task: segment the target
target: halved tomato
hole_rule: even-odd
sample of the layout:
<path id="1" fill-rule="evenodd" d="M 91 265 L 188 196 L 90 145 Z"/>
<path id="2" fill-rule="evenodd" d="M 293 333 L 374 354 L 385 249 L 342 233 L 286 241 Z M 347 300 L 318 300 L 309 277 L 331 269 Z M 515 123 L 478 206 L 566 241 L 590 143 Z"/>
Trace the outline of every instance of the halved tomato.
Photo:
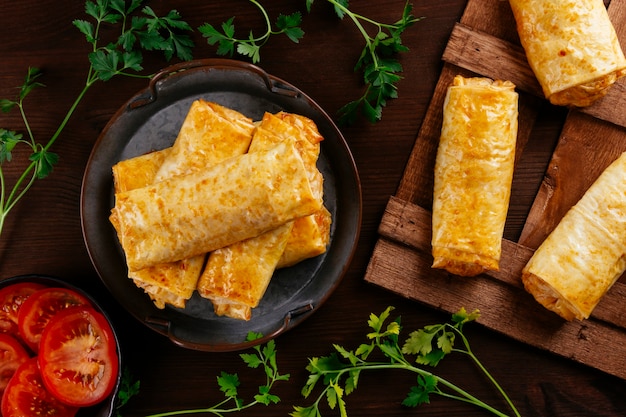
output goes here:
<path id="1" fill-rule="evenodd" d="M 34 282 L 19 283 L 12 284 L 0 289 L 0 332 L 18 335 L 18 316 L 19 310 L 24 301 L 32 294 L 38 290 L 45 288 L 45 286 Z"/>
<path id="2" fill-rule="evenodd" d="M 38 357 L 43 381 L 48 390 L 64 403 L 74 406 L 89 406 L 100 402 L 110 394 L 115 386 L 119 370 L 116 341 L 112 329 L 104 316 L 92 308 L 85 306 L 75 306 L 61 311 L 52 317 L 42 333 Z"/>
<path id="3" fill-rule="evenodd" d="M 19 366 L 20 365 L 29 359 L 29 354 L 16 338 L 8 334 L 0 334 L 0 396 L 2 395 L 9 381 Z"/>
<path id="4" fill-rule="evenodd" d="M 14 375 L 9 382 L 2 398 L 1 411 L 3 417 L 44 416 L 67 417 L 74 417 L 79 408 L 63 404 L 48 391 L 43 384 L 37 361 L 37 358 L 31 358 L 19 366 Z"/>
<path id="5" fill-rule="evenodd" d="M 22 340 L 36 353 L 39 347 L 39 342 L 44 328 L 52 317 L 62 310 L 72 306 L 83 305 L 91 305 L 90 301 L 84 296 L 75 291 L 65 288 L 50 287 L 37 291 L 25 300 L 19 311 L 18 318 L 18 322 L 19 334 Z"/>

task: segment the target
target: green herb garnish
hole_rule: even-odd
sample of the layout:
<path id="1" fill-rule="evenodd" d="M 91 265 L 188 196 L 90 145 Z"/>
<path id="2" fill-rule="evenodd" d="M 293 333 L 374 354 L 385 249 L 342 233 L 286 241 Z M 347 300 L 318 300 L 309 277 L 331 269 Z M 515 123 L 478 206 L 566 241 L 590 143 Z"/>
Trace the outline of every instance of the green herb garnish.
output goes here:
<path id="1" fill-rule="evenodd" d="M 407 1 L 404 6 L 401 18 L 394 24 L 384 24 L 349 10 L 349 0 L 326 0 L 334 6 L 334 11 L 339 18 L 348 17 L 355 25 L 365 40 L 365 45 L 353 71 L 361 71 L 366 88 L 361 97 L 343 106 L 339 111 L 339 123 L 343 125 L 352 124 L 360 114 L 373 123 L 381 119 L 383 109 L 389 99 L 397 98 L 397 84 L 401 79 L 402 66 L 395 55 L 409 50 L 402 42 L 401 35 L 409 27 L 421 19 L 412 16 L 412 5 Z M 247 38 L 239 38 L 235 36 L 234 16 L 222 24 L 219 28 L 207 23 L 198 28 L 210 45 L 218 45 L 217 54 L 233 56 L 235 52 L 243 56 L 251 58 L 253 63 L 259 63 L 261 47 L 274 35 L 286 34 L 296 44 L 304 36 L 304 32 L 300 27 L 303 18 L 299 12 L 288 15 L 280 14 L 273 26 L 266 10 L 262 4 L 255 0 L 250 0 L 263 14 L 266 25 L 266 32 L 258 36 L 250 32 Z M 314 0 L 306 0 L 307 13 L 311 10 Z M 373 28 L 374 35 L 370 35 L 366 26 Z"/>
<path id="2" fill-rule="evenodd" d="M 116 415 L 117 417 L 121 417 L 120 409 L 126 405 L 131 398 L 139 394 L 140 390 L 140 381 L 135 379 L 128 368 L 124 368 L 120 381 L 120 386 L 117 395 L 115 407 Z"/>
<path id="3" fill-rule="evenodd" d="M 60 157 L 49 150 L 61 134 L 75 110 L 90 87 L 99 81 L 107 81 L 118 75 L 147 78 L 152 76 L 139 74 L 142 70 L 143 51 L 161 51 L 167 60 L 175 56 L 182 60 L 191 59 L 192 40 L 184 32 L 192 30 L 174 9 L 161 18 L 148 6 L 143 7 L 139 13 L 143 0 L 132 0 L 127 6 L 125 0 L 97 0 L 85 2 L 85 12 L 92 20 L 75 20 L 73 23 L 85 36 L 93 50 L 87 55 L 90 64 L 84 86 L 71 106 L 57 129 L 46 141 L 40 142 L 35 139 L 26 115 L 24 103 L 27 96 L 37 87 L 44 86 L 39 81 L 42 74 L 37 68 L 29 68 L 24 83 L 19 89 L 16 98 L 0 100 L 0 109 L 7 113 L 15 108 L 19 109 L 27 134 L 0 128 L 0 234 L 8 213 L 26 193 L 37 179 L 42 179 L 49 175 Z M 10 189 L 6 182 L 2 168 L 4 163 L 12 161 L 12 152 L 19 143 L 30 148 L 29 164 Z M 116 25 L 120 28 L 119 36 L 111 42 L 104 44 L 101 38 L 101 28 L 105 25 Z"/>
<path id="4" fill-rule="evenodd" d="M 467 355 L 488 378 L 500 393 L 516 416 L 520 415 L 511 400 L 470 349 L 469 343 L 463 332 L 463 325 L 478 318 L 478 310 L 468 314 L 464 308 L 452 316 L 452 323 L 430 325 L 411 333 L 402 347 L 398 343 L 401 327 L 399 319 L 384 325 L 393 307 L 389 307 L 379 316 L 371 314 L 367 324 L 373 331 L 367 334 L 370 343 L 361 345 L 354 351 L 348 350 L 338 345 L 334 345 L 336 352 L 324 357 L 311 358 L 306 368 L 310 374 L 301 392 L 306 399 L 310 396 L 318 384 L 323 386 L 322 391 L 313 404 L 307 407 L 296 406 L 290 415 L 294 417 L 321 417 L 320 404 L 325 399 L 331 409 L 338 408 L 341 416 L 347 416 L 345 397 L 356 389 L 362 371 L 385 370 L 404 370 L 417 374 L 417 385 L 412 387 L 402 404 L 411 407 L 429 403 L 432 395 L 437 395 L 475 405 L 501 417 L 506 417 L 504 413 L 483 402 L 455 384 L 428 371 L 418 365 L 436 366 L 448 354 L 454 352 Z M 382 359 L 373 362 L 369 356 L 375 353 L 381 354 Z M 454 344 L 458 337 L 461 341 L 464 347 L 455 349 Z M 413 360 L 407 355 L 414 355 Z"/>
<path id="5" fill-rule="evenodd" d="M 265 382 L 258 387 L 258 393 L 251 399 L 246 402 L 238 393 L 240 382 L 237 374 L 222 372 L 217 378 L 218 385 L 226 399 L 208 408 L 181 410 L 154 414 L 146 417 L 164 417 L 177 415 L 210 414 L 218 416 L 244 410 L 260 404 L 267 405 L 278 403 L 281 399 L 271 391 L 277 381 L 289 381 L 290 374 L 281 374 L 278 369 L 276 358 L 277 353 L 274 340 L 270 340 L 264 345 L 257 345 L 253 347 L 254 353 L 243 353 L 239 355 L 249 368 L 256 369 L 260 368 L 265 376 Z M 247 341 L 257 340 L 263 336 L 258 333 L 250 332 L 247 336 Z"/>
<path id="6" fill-rule="evenodd" d="M 347 17 L 352 20 L 365 40 L 365 45 L 353 71 L 361 71 L 366 88 L 364 94 L 358 99 L 350 102 L 342 107 L 339 111 L 339 123 L 345 125 L 353 123 L 359 114 L 364 115 L 366 119 L 373 123 L 381 119 L 383 107 L 387 105 L 387 100 L 397 98 L 397 83 L 403 78 L 399 75 L 403 70 L 399 61 L 395 56 L 399 53 L 408 51 L 407 47 L 402 43 L 401 35 L 409 27 L 422 18 L 412 17 L 412 5 L 407 1 L 404 7 L 401 18 L 394 24 L 384 24 L 355 13 L 350 10 L 348 0 L 326 0 L 333 4 L 337 16 L 341 18 Z M 366 23 L 375 29 L 375 33 L 372 37 L 365 28 Z M 314 0 L 305 0 L 309 11 Z"/>
<path id="7" fill-rule="evenodd" d="M 199 32 L 206 38 L 209 45 L 218 45 L 217 55 L 228 55 L 232 57 L 236 51 L 239 54 L 250 58 L 254 64 L 260 61 L 260 48 L 267 43 L 272 36 L 284 34 L 296 44 L 304 36 L 304 32 L 300 26 L 302 19 L 301 13 L 297 12 L 289 15 L 280 14 L 275 23 L 275 28 L 273 26 L 266 10 L 257 0 L 249 0 L 262 12 L 265 22 L 266 28 L 265 33 L 257 36 L 251 30 L 247 38 L 237 38 L 235 35 L 234 16 L 221 24 L 221 30 L 208 23 L 204 24 L 198 28 Z"/>

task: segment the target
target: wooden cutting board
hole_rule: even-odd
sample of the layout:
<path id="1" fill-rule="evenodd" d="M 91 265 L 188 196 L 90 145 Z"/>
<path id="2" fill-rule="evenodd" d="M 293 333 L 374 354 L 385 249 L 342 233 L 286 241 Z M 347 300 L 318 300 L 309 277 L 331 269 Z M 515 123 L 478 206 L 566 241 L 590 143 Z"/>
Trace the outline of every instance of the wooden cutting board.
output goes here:
<path id="1" fill-rule="evenodd" d="M 454 28 L 443 56 L 443 68 L 430 105 L 417 138 L 396 195 L 390 198 L 379 227 L 379 236 L 365 275 L 366 281 L 448 313 L 456 312 L 461 307 L 481 310 L 481 316 L 478 322 L 491 329 L 517 340 L 574 360 L 626 380 L 626 355 L 622 347 L 626 345 L 626 280 L 623 276 L 605 296 L 589 320 L 568 322 L 542 307 L 522 288 L 521 271 L 533 252 L 551 231 L 570 207 L 576 203 L 599 174 L 626 149 L 626 80 L 622 79 L 607 96 L 589 108 L 569 111 L 543 179 L 517 242 L 504 240 L 500 271 L 473 278 L 461 278 L 432 268 L 430 209 L 432 205 L 433 170 L 441 126 L 443 101 L 448 87 L 455 75 L 480 76 L 513 81 L 520 93 L 519 128 L 517 150 L 517 170 L 526 145 L 533 132 L 538 113 L 545 102 L 539 86 L 529 67 L 515 31 L 515 24 L 508 2 L 497 0 L 469 0 L 461 20 Z M 622 45 L 626 45 L 626 0 L 612 0 L 608 9 Z"/>

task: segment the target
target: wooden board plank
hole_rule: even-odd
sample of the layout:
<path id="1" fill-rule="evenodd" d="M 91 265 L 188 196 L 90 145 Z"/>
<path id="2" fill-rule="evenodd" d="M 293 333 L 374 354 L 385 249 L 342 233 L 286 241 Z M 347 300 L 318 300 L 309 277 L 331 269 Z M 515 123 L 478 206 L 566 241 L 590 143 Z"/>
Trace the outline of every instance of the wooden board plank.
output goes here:
<path id="1" fill-rule="evenodd" d="M 563 216 L 582 196 L 589 187 L 608 165 L 626 150 L 626 130 L 613 124 L 596 119 L 589 115 L 576 111 L 571 111 L 568 116 L 557 145 L 534 203 L 531 208 L 519 242 L 535 249 L 555 227 Z"/>
<path id="2" fill-rule="evenodd" d="M 443 55 L 443 60 L 457 66 L 494 79 L 508 80 L 514 83 L 517 89 L 541 97 L 543 93 L 537 80 L 527 61 L 524 51 L 521 47 L 476 30 L 459 22 L 454 28 Z"/>
<path id="3" fill-rule="evenodd" d="M 541 307 L 522 287 L 521 270 L 536 248 L 571 205 L 576 202 L 600 172 L 626 148 L 626 91 L 624 80 L 612 88 L 610 94 L 595 105 L 581 111 L 573 110 L 569 113 L 545 175 L 527 218 L 519 242 L 504 240 L 500 271 L 470 279 L 451 276 L 444 271 L 431 269 L 430 240 L 433 172 L 441 125 L 443 103 L 447 87 L 456 74 L 513 80 L 520 92 L 520 113 L 516 169 L 528 139 L 533 135 L 537 113 L 544 101 L 539 87 L 526 61 L 515 32 L 514 24 L 508 3 L 497 0 L 470 0 L 460 22 L 454 29 L 442 58 L 444 63 L 440 77 L 395 197 L 390 199 L 379 227 L 379 238 L 366 271 L 365 280 L 403 296 L 448 312 L 455 312 L 462 306 L 482 309 L 480 324 L 520 341 L 577 361 L 625 379 L 624 358 L 619 348 L 626 343 L 626 310 L 622 308 L 626 297 L 626 286 L 624 277 L 604 297 L 589 320 L 566 322 L 555 314 Z M 626 22 L 626 0 L 612 0 L 609 13 L 614 22 Z M 626 44 L 626 25 L 616 25 L 622 44 Z"/>

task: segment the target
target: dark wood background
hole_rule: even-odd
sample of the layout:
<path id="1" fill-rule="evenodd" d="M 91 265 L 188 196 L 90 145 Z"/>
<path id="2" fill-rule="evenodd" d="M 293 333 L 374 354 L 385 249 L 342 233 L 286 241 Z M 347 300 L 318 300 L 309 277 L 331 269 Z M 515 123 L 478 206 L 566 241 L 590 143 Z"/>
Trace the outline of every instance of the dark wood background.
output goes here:
<path id="1" fill-rule="evenodd" d="M 243 392 L 251 392 L 261 383 L 259 374 L 244 366 L 237 353 L 208 353 L 183 349 L 137 322 L 108 293 L 92 267 L 81 234 L 79 206 L 82 175 L 93 144 L 110 117 L 132 95 L 146 85 L 146 81 L 128 78 L 118 78 L 95 85 L 88 93 L 53 149 L 61 158 L 52 175 L 36 185 L 10 215 L 0 239 L 0 278 L 33 273 L 55 275 L 89 291 L 106 306 L 120 332 L 125 364 L 141 382 L 141 393 L 122 410 L 125 417 L 139 416 L 179 409 L 206 407 L 222 400 L 215 378 L 222 371 L 239 373 Z M 426 17 L 402 36 L 410 51 L 401 57 L 405 77 L 399 85 L 399 98 L 390 102 L 380 123 L 362 122 L 342 130 L 357 163 L 363 187 L 363 221 L 359 245 L 348 272 L 339 287 L 314 316 L 277 339 L 279 368 L 291 374 L 290 382 L 275 386 L 280 404 L 254 408 L 240 414 L 259 416 L 288 415 L 294 405 L 310 405 L 299 393 L 306 379 L 307 358 L 331 353 L 333 342 L 353 349 L 365 339 L 367 316 L 393 304 L 407 331 L 449 319 L 447 314 L 366 283 L 363 279 L 377 236 L 377 228 L 389 197 L 395 193 L 442 68 L 441 56 L 455 22 L 461 18 L 466 2 L 462 0 L 414 1 L 414 15 Z M 70 21 L 84 17 L 84 3 L 79 1 L 63 3 L 49 0 L 2 1 L 0 19 L 0 97 L 13 98 L 29 66 L 43 68 L 45 88 L 37 90 L 28 99 L 26 108 L 34 134 L 42 140 L 55 130 L 84 83 L 89 47 Z M 466 328 L 474 350 L 510 394 L 523 416 L 626 416 L 626 382 L 587 367 L 528 346 L 475 325 Z M 336 19 L 328 3 L 317 0 L 307 15 L 303 2 L 273 0 L 264 2 L 273 19 L 281 12 L 303 11 L 305 38 L 297 45 L 283 38 L 272 39 L 262 52 L 260 65 L 269 73 L 284 79 L 303 90 L 331 114 L 363 91 L 359 76 L 351 71 L 362 48 L 362 39 L 350 22 Z M 416 378 L 411 374 L 396 372 L 362 374 L 358 390 L 347 398 L 349 416 L 405 416 L 412 415 L 481 416 L 489 414 L 471 406 L 434 396 L 430 404 L 411 410 L 399 405 Z M 517 239 L 556 142 L 567 111 L 543 103 L 536 126 L 544 135 L 528 145 L 524 157 L 524 185 L 521 200 L 511 202 L 515 214 L 507 226 L 508 239 Z M 195 28 L 206 22 L 218 25 L 233 15 L 241 33 L 262 26 L 258 11 L 246 0 L 221 1 L 148 2 L 159 13 L 175 8 Z M 435 370 L 503 411 L 507 406 L 467 358 L 451 355 Z M 353 9 L 379 21 L 396 22 L 404 4 L 403 0 L 354 0 Z M 215 50 L 195 31 L 195 58 L 216 57 Z M 0 128 L 24 130 L 17 112 L 0 116 Z M 15 154 L 14 162 L 3 167 L 8 181 L 15 180 L 25 155 Z M 147 58 L 146 71 L 154 72 L 168 64 L 159 57 Z M 326 411 L 325 415 L 338 415 L 337 411 Z"/>

